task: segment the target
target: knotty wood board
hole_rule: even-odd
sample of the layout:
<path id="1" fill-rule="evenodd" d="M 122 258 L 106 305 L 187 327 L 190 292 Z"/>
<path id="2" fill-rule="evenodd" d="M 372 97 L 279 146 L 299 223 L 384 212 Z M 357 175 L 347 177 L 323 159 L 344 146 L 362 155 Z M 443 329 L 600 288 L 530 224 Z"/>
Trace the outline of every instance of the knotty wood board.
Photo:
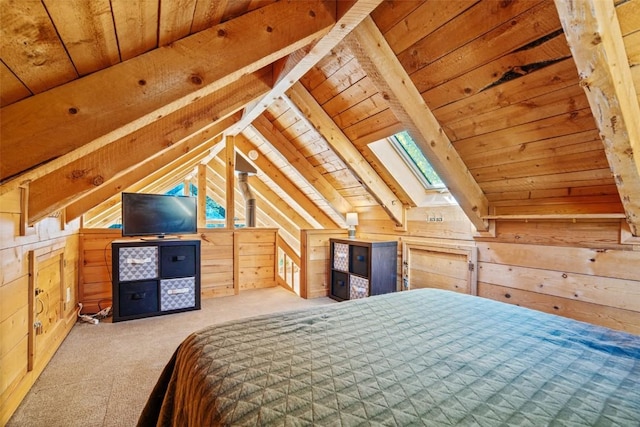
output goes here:
<path id="1" fill-rule="evenodd" d="M 640 334 L 640 313 L 627 310 L 623 310 L 596 304 L 582 302 L 526 291 L 478 282 L 480 296 L 553 314 L 560 315 L 582 321 L 628 332 Z"/>

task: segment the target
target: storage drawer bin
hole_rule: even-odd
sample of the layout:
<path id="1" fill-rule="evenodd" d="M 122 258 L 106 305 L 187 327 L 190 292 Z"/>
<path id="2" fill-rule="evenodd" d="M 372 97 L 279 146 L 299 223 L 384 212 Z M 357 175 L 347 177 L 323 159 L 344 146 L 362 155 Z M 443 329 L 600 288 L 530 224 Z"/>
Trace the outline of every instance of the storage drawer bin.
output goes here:
<path id="1" fill-rule="evenodd" d="M 369 276 L 369 247 L 364 246 L 360 246 L 352 245 L 351 248 L 350 272 L 365 277 Z"/>
<path id="2" fill-rule="evenodd" d="M 348 299 L 349 293 L 348 274 L 336 271 L 334 271 L 332 279 L 331 288 L 331 294 L 339 298 L 344 299 Z"/>
<path id="3" fill-rule="evenodd" d="M 185 277 L 187 278 L 166 279 L 160 280 L 160 311 L 166 311 L 194 307 L 196 303 L 195 294 L 195 277 Z"/>
<path id="4" fill-rule="evenodd" d="M 337 270 L 344 271 L 348 271 L 348 264 L 349 246 L 346 244 L 339 243 L 335 243 L 333 248 L 334 252 L 333 268 Z"/>
<path id="5" fill-rule="evenodd" d="M 158 281 L 145 281 L 143 282 L 121 283 L 118 296 L 119 298 L 119 316 L 134 316 L 150 312 L 154 312 L 158 310 Z"/>
<path id="6" fill-rule="evenodd" d="M 160 265 L 161 273 L 160 277 L 165 278 L 172 278 L 179 277 L 194 276 L 196 271 L 196 247 L 193 245 L 176 245 L 174 246 L 164 246 L 160 248 L 160 254 L 161 260 Z"/>
<path id="7" fill-rule="evenodd" d="M 118 259 L 119 265 L 119 281 L 129 281 L 149 279 L 153 279 L 158 277 L 158 250 L 157 246 L 140 246 L 136 247 L 123 247 L 119 249 Z"/>
<path id="8" fill-rule="evenodd" d="M 350 278 L 350 292 L 349 299 L 353 299 L 364 298 L 368 296 L 369 292 L 369 283 L 367 279 L 352 275 Z"/>

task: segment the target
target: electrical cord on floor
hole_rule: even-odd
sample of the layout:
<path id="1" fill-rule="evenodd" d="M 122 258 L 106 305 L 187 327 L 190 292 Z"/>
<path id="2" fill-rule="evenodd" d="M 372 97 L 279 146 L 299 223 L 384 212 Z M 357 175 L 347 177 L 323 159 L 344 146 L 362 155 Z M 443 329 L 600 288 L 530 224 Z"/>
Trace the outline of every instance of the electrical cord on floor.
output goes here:
<path id="1" fill-rule="evenodd" d="M 112 314 L 112 310 L 111 306 L 100 310 L 98 313 L 90 315 L 86 314 L 81 314 L 83 307 L 83 303 L 78 303 L 79 308 L 78 309 L 77 315 L 80 320 L 84 322 L 94 324 L 98 324 L 100 320 L 110 316 Z"/>

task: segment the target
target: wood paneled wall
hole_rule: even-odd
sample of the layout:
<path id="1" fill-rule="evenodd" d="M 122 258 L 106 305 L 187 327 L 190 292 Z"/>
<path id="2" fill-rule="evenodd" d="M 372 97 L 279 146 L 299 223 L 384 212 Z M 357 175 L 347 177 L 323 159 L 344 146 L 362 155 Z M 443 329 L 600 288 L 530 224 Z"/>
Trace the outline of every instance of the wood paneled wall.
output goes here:
<path id="1" fill-rule="evenodd" d="M 201 297 L 206 298 L 236 294 L 242 290 L 276 286 L 275 267 L 277 229 L 254 228 L 233 230 L 219 229 L 200 229 L 198 235 L 184 236 L 184 238 L 196 238 L 201 240 Z M 80 233 L 80 252 L 81 264 L 79 288 L 79 301 L 83 303 L 85 313 L 94 313 L 111 304 L 112 293 L 111 286 L 111 241 L 122 239 L 120 230 L 102 229 L 82 229 Z"/>
<path id="2" fill-rule="evenodd" d="M 26 227 L 21 199 L 21 189 L 0 195 L 0 425 L 5 425 L 72 327 L 76 318 L 78 260 L 78 221 L 65 224 L 62 216 L 46 218 L 31 227 Z M 42 326 L 36 330 L 33 326 L 38 321 Z"/>
<path id="3" fill-rule="evenodd" d="M 309 230 L 301 230 L 301 278 L 300 293 L 302 298 L 315 298 L 328 296 L 329 292 L 329 280 L 328 276 L 330 252 L 329 243 L 330 238 L 347 238 L 347 230 L 325 230 L 311 229 Z"/>
<path id="4" fill-rule="evenodd" d="M 382 240 L 397 239 L 401 243 L 405 240 L 418 244 L 442 246 L 463 244 L 477 246 L 478 256 L 477 267 L 478 295 L 484 297 L 564 316 L 591 323 L 640 334 L 640 245 L 623 243 L 625 230 L 624 223 L 617 219 L 509 220 L 498 220 L 495 224 L 495 237 L 479 236 L 458 206 L 442 206 L 429 208 L 415 208 L 407 211 L 407 230 L 398 229 L 381 210 L 370 210 L 359 215 L 358 237 Z M 326 277 L 321 279 L 321 267 L 311 267 L 316 272 L 308 275 L 310 297 L 327 295 Z M 321 250 L 307 251 L 307 262 L 312 266 L 327 262 Z M 328 244 L 329 236 L 315 233 L 312 248 L 322 248 Z M 411 263 L 427 263 L 424 257 L 415 257 Z M 426 264 L 410 266 L 415 269 L 427 268 Z M 401 258 L 399 253 L 399 272 L 404 271 Z M 414 287 L 430 286 L 428 283 L 416 283 Z M 399 277 L 398 290 L 402 285 Z"/>

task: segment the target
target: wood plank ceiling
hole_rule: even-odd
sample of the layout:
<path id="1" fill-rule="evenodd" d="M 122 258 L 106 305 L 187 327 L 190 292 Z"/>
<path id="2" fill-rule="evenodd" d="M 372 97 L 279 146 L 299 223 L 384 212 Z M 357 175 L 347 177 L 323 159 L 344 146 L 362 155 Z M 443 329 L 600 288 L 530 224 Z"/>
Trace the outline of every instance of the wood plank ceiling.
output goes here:
<path id="1" fill-rule="evenodd" d="M 478 231 L 486 230 L 489 219 L 584 216 L 625 217 L 634 236 L 640 231 L 640 112 L 640 0 L 567 2 L 550 0 L 346 1 L 196 0 L 0 0 L 0 119 L 0 195 L 23 187 L 28 195 L 29 223 L 63 209 L 68 220 L 85 215 L 85 225 L 105 226 L 118 218 L 120 191 L 163 192 L 199 171 L 208 195 L 224 206 L 227 194 L 223 134 L 233 138 L 236 151 L 246 157 L 255 149 L 257 174 L 250 182 L 258 195 L 258 225 L 279 227 L 289 242 L 296 247 L 300 229 L 345 227 L 344 213 L 356 210 L 401 225 L 412 203 L 394 177 L 371 152 L 368 144 L 408 129 Z M 242 203 L 237 203 L 238 217 L 243 215 Z"/>

